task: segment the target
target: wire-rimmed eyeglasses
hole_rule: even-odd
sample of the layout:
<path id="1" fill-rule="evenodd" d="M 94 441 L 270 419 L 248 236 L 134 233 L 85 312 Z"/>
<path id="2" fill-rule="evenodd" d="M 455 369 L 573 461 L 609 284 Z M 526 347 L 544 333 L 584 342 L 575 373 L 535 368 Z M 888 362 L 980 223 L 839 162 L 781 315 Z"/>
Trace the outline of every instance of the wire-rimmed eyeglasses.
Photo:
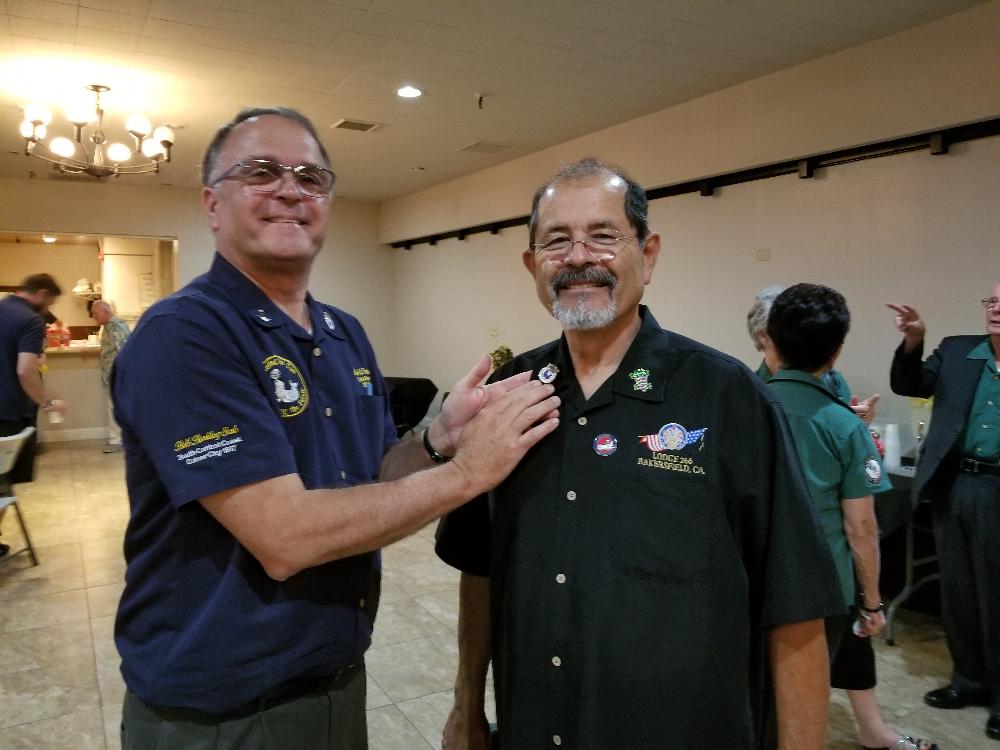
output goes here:
<path id="1" fill-rule="evenodd" d="M 636 235 L 620 235 L 608 232 L 596 232 L 579 239 L 573 239 L 565 235 L 558 235 L 548 238 L 543 242 L 531 244 L 531 249 L 545 260 L 559 261 L 568 257 L 575 245 L 579 243 L 595 260 L 604 261 L 614 259 L 628 240 L 634 239 Z"/>
<path id="2" fill-rule="evenodd" d="M 982 299 L 981 302 L 984 308 L 987 309 L 1000 305 L 1000 298 L 994 297 L 989 297 L 991 298 Z"/>
<path id="3" fill-rule="evenodd" d="M 316 165 L 308 164 L 289 166 L 275 161 L 263 159 L 252 159 L 238 161 L 210 184 L 213 186 L 224 180 L 231 179 L 239 180 L 255 191 L 265 193 L 275 192 L 279 187 L 285 173 L 290 172 L 299 191 L 305 195 L 317 198 L 324 198 L 330 195 L 335 181 L 335 174 L 330 170 Z"/>

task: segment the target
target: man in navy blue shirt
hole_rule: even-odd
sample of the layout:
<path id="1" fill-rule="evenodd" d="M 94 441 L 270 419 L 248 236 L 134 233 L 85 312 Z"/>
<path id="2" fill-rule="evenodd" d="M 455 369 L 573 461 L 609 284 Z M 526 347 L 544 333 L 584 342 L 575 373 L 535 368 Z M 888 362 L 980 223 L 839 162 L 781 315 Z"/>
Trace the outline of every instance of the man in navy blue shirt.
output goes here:
<path id="1" fill-rule="evenodd" d="M 556 427 L 554 389 L 523 376 L 479 387 L 490 365 L 485 356 L 459 384 L 423 437 L 397 444 L 383 383 L 371 346 L 355 317 L 317 301 L 307 292 L 311 265 L 325 238 L 334 178 L 327 155 L 310 121 L 291 109 L 245 110 L 217 133 L 203 160 L 203 203 L 218 251 L 209 272 L 147 311 L 117 360 L 112 376 L 112 392 L 125 446 L 131 517 L 125 539 L 126 581 L 115 628 L 127 689 L 121 735 L 124 749 L 214 747 L 219 748 L 366 748 L 364 653 L 370 642 L 381 580 L 378 547 L 393 542 L 500 481 L 530 447 Z"/>
<path id="2" fill-rule="evenodd" d="M 62 412 L 64 408 L 63 402 L 47 398 L 39 371 L 39 359 L 44 349 L 45 325 L 42 316 L 61 293 L 59 286 L 49 274 L 41 273 L 27 277 L 17 292 L 0 301 L 0 407 L 0 436 L 16 435 L 26 427 L 35 425 L 38 409 Z M 35 443 L 35 435 L 23 447 L 16 463 L 7 480 L 12 484 L 32 481 Z M 9 545 L 0 544 L 0 558 L 9 552 Z M 5 511 L 0 510 L 0 523 Z"/>

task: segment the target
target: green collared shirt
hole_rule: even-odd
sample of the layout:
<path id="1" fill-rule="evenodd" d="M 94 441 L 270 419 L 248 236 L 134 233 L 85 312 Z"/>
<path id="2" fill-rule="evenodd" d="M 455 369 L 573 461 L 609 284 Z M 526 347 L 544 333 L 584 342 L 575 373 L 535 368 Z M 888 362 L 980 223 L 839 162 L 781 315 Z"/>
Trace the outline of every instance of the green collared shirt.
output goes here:
<path id="1" fill-rule="evenodd" d="M 1000 373 L 997 368 L 995 354 L 987 337 L 966 356 L 969 360 L 982 360 L 984 364 L 966 424 L 958 443 L 961 447 L 962 455 L 982 461 L 993 462 L 1000 460 Z"/>
<path id="2" fill-rule="evenodd" d="M 824 533 L 830 546 L 838 572 L 845 602 L 848 606 L 854 602 L 854 582 L 853 561 L 844 526 L 841 501 L 865 497 L 892 489 L 887 472 L 883 471 L 879 455 L 865 424 L 817 378 L 810 373 L 794 370 L 779 370 L 768 383 L 784 407 L 799 454 L 804 474 Z"/>
<path id="3" fill-rule="evenodd" d="M 846 404 L 850 405 L 852 394 L 850 389 L 842 374 L 838 371 L 834 370 L 829 370 L 823 376 L 822 380 L 824 385 L 838 398 Z M 772 374 L 765 361 L 762 361 L 756 371 L 756 375 L 765 383 L 769 382 L 772 377 Z"/>
<path id="4" fill-rule="evenodd" d="M 125 322 L 117 317 L 112 317 L 102 328 L 100 338 L 101 351 L 100 356 L 101 376 L 102 384 L 107 385 L 110 381 L 110 374 L 114 361 L 130 334 L 130 330 Z"/>

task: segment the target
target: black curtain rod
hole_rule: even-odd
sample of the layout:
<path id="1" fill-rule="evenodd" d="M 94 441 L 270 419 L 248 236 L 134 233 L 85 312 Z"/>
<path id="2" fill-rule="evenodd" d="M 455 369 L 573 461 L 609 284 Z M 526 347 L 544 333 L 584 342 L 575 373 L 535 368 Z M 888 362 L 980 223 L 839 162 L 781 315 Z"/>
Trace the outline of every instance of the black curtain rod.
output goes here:
<path id="1" fill-rule="evenodd" d="M 652 200 L 694 193 L 711 197 L 718 188 L 796 173 L 804 180 L 813 177 L 816 169 L 833 167 L 866 159 L 878 158 L 927 149 L 934 155 L 947 154 L 952 144 L 1000 135 L 1000 117 L 973 123 L 911 135 L 764 165 L 654 188 L 647 190 L 647 199 Z M 528 225 L 530 216 L 524 215 L 516 217 L 393 242 L 390 247 L 408 249 L 419 244 L 435 245 L 442 240 L 455 238 L 462 240 L 471 235 L 488 232 L 495 235 L 504 229 Z"/>

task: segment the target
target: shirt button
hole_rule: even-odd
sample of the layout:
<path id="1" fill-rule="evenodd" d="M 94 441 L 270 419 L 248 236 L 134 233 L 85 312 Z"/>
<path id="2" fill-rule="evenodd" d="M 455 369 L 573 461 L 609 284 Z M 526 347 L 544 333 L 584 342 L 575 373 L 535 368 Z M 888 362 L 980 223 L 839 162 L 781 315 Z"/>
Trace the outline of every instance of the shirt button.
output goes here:
<path id="1" fill-rule="evenodd" d="M 987 424 L 983 424 L 982 427 L 984 430 L 989 428 L 989 425 Z"/>
<path id="2" fill-rule="evenodd" d="M 995 403 L 991 400 L 988 400 L 987 403 L 989 406 L 993 406 L 994 404 Z"/>
<path id="3" fill-rule="evenodd" d="M 580 426 L 584 426 L 586 425 L 588 420 L 585 416 L 580 416 L 577 421 Z"/>
<path id="4" fill-rule="evenodd" d="M 577 495 L 576 491 L 571 490 L 567 492 L 566 497 L 568 500 L 573 501 L 576 499 Z"/>
<path id="5" fill-rule="evenodd" d="M 560 657 L 556 656 L 553 656 L 551 660 L 552 665 L 557 667 L 561 666 L 561 661 Z"/>
<path id="6" fill-rule="evenodd" d="M 322 352 L 322 351 L 319 347 L 315 347 L 317 348 L 314 348 L 312 353 L 317 357 L 321 356 Z"/>
<path id="7" fill-rule="evenodd" d="M 555 576 L 556 583 L 562 584 L 566 582 L 566 578 L 565 574 L 561 573 L 560 573 Z"/>
<path id="8" fill-rule="evenodd" d="M 359 601 L 359 608 L 364 608 L 365 604 L 365 599 L 363 598 L 362 597 Z"/>
<path id="9" fill-rule="evenodd" d="M 341 469 L 340 474 L 341 479 L 346 479 L 347 475 L 346 471 Z"/>
<path id="10" fill-rule="evenodd" d="M 552 736 L 552 741 L 554 745 L 559 746 L 562 744 L 562 740 L 560 735 L 557 734 Z"/>
<path id="11" fill-rule="evenodd" d="M 332 408 L 328 407 L 326 408 L 325 408 L 324 412 L 326 417 L 331 417 L 333 412 Z"/>

